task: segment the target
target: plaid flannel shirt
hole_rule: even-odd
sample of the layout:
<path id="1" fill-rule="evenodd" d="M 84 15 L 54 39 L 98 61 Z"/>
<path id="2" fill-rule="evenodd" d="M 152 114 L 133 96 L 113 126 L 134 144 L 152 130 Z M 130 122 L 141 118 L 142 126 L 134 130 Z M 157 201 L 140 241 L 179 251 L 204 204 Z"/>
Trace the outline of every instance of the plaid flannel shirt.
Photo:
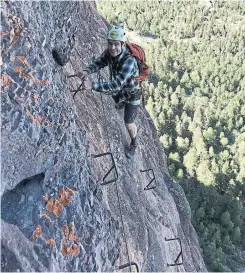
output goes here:
<path id="1" fill-rule="evenodd" d="M 128 48 L 124 47 L 120 55 L 116 57 L 111 57 L 108 53 L 108 51 L 104 51 L 101 56 L 97 59 L 91 64 L 85 67 L 84 70 L 91 74 L 98 71 L 100 69 L 109 66 L 111 74 L 111 81 L 103 82 L 92 82 L 92 89 L 98 92 L 101 92 L 108 95 L 119 95 L 121 99 L 126 99 L 130 102 L 136 102 L 136 105 L 140 103 L 141 90 L 138 82 L 133 78 L 139 76 L 139 70 L 137 62 L 134 57 L 125 57 L 128 53 Z"/>

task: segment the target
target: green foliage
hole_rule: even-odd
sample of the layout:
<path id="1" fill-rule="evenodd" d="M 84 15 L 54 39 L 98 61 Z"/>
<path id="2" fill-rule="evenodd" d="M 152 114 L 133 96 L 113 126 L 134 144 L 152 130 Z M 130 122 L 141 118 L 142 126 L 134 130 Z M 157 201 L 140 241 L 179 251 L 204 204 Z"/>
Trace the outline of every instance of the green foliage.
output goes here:
<path id="1" fill-rule="evenodd" d="M 243 240 L 241 235 L 244 234 L 244 226 L 243 221 L 245 214 L 245 208 L 242 202 L 234 199 L 229 195 L 220 195 L 213 186 L 207 188 L 202 184 L 198 184 L 194 181 L 188 181 L 181 181 L 180 183 L 183 187 L 185 191 L 191 207 L 194 212 L 193 217 L 193 224 L 198 233 L 201 244 L 204 250 L 204 256 L 207 263 L 214 271 L 220 268 L 224 268 L 225 271 L 230 271 L 229 268 L 225 267 L 223 263 L 226 256 L 234 254 L 236 247 L 240 245 Z M 214 260 L 218 263 L 213 264 Z"/>
<path id="2" fill-rule="evenodd" d="M 227 231 L 232 231 L 232 230 L 234 226 L 234 225 L 231 220 L 230 217 L 230 213 L 228 211 L 224 212 L 221 216 L 221 223 L 225 226 Z"/>
<path id="3" fill-rule="evenodd" d="M 236 227 L 235 228 L 232 232 L 232 240 L 234 243 L 238 243 L 240 240 L 241 234 L 240 227 L 238 226 Z"/>
<path id="4" fill-rule="evenodd" d="M 176 152 L 174 153 L 170 153 L 168 158 L 169 158 L 172 163 L 172 161 L 175 162 L 180 162 L 180 158 L 178 153 Z"/>
<path id="5" fill-rule="evenodd" d="M 215 143 L 216 135 L 216 134 L 213 128 L 212 127 L 208 127 L 207 130 L 204 130 L 203 135 L 208 144 L 212 144 Z"/>
<path id="6" fill-rule="evenodd" d="M 203 219 L 205 215 L 205 211 L 203 207 L 202 207 L 198 208 L 198 209 L 195 214 L 195 218 L 197 222 L 199 222 Z"/>
<path id="7" fill-rule="evenodd" d="M 191 147 L 185 156 L 184 155 L 184 160 L 183 162 L 185 166 L 188 170 L 189 174 L 193 176 L 195 175 L 195 171 L 198 158 L 196 149 L 193 146 L 192 149 Z"/>
<path id="8" fill-rule="evenodd" d="M 182 169 L 178 169 L 175 175 L 175 176 L 177 179 L 178 180 L 182 180 L 184 176 L 183 170 Z"/>
<path id="9" fill-rule="evenodd" d="M 176 138 L 176 144 L 179 151 L 187 151 L 189 147 L 189 140 L 186 136 L 186 138 L 183 138 L 179 136 Z"/>

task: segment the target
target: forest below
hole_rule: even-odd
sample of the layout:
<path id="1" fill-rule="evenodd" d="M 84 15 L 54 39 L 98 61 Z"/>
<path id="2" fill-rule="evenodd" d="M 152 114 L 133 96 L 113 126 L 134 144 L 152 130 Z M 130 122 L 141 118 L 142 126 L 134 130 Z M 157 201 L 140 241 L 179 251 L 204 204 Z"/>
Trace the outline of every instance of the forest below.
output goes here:
<path id="1" fill-rule="evenodd" d="M 209 271 L 245 271 L 245 60 L 245 1 L 210 1 L 206 0 L 178 1 L 110 1 L 101 0 L 96 2 L 97 8 L 102 15 L 111 23 L 116 22 L 123 22 L 128 32 L 137 30 L 143 41 L 148 37 L 154 37 L 147 40 L 147 44 L 144 48 L 151 71 L 151 75 L 145 84 L 147 91 L 147 103 L 146 107 L 151 116 L 158 131 L 159 138 L 167 156 L 170 175 L 183 187 L 192 211 L 192 222 L 198 234 L 206 265 Z"/>

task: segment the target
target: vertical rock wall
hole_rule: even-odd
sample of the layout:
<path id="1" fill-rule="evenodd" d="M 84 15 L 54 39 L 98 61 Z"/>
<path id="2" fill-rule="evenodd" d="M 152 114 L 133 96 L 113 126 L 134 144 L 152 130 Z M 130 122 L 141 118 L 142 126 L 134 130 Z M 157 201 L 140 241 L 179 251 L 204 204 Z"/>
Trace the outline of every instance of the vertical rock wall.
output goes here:
<path id="1" fill-rule="evenodd" d="M 1 125 L 2 167 L 1 231 L 2 241 L 2 271 L 113 271 L 119 252 L 119 224 L 112 217 L 102 198 L 102 192 L 95 179 L 88 152 L 86 130 L 76 115 L 73 102 L 70 96 L 66 76 L 62 72 L 62 68 L 54 61 L 52 51 L 57 50 L 62 54 L 62 61 L 66 61 L 75 43 L 75 36 L 78 29 L 84 28 L 81 25 L 93 10 L 90 2 L 51 2 L 47 1 L 37 2 L 6 2 L 1 3 L 2 39 L 1 79 L 2 83 L 1 98 L 2 102 L 1 113 L 2 121 Z"/>
<path id="2" fill-rule="evenodd" d="M 151 119 L 144 109 L 139 110 L 137 121 L 139 129 L 139 145 L 135 159 L 129 162 L 123 154 L 129 140 L 123 121 L 123 110 L 116 112 L 111 98 L 94 92 L 80 92 L 73 101 L 70 90 L 79 87 L 80 79 L 67 77 L 80 71 L 94 56 L 98 56 L 106 46 L 106 24 L 96 11 L 94 3 L 86 1 L 77 2 L 72 1 L 2 2 L 2 58 L 1 62 L 2 98 L 2 198 L 1 202 L 2 250 L 2 271 L 118 271 L 120 265 L 133 261 L 139 265 L 140 271 L 206 271 L 199 246 L 198 239 L 192 226 L 190 209 L 182 189 L 168 175 L 164 154 Z M 115 160 L 118 173 L 118 182 L 101 187 L 101 181 L 111 166 L 110 158 L 104 157 L 95 159 L 91 155 L 111 151 Z M 152 178 L 150 173 L 140 171 L 153 168 L 156 179 L 157 187 L 149 191 L 143 190 Z M 181 238 L 183 254 L 178 261 L 180 265 L 171 266 L 180 252 L 180 246 L 177 240 L 167 241 L 172 238 Z M 108 74 L 106 70 L 102 74 L 106 81 Z"/>

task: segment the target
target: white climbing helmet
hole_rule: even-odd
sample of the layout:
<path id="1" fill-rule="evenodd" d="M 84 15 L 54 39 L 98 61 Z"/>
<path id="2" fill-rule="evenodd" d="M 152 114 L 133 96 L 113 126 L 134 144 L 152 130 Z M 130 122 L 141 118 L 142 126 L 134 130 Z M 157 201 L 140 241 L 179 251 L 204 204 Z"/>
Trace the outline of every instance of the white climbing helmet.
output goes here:
<path id="1" fill-rule="evenodd" d="M 109 40 L 113 40 L 118 41 L 126 42 L 126 35 L 124 29 L 120 26 L 116 26 L 112 27 L 109 31 L 107 35 L 107 39 Z"/>

